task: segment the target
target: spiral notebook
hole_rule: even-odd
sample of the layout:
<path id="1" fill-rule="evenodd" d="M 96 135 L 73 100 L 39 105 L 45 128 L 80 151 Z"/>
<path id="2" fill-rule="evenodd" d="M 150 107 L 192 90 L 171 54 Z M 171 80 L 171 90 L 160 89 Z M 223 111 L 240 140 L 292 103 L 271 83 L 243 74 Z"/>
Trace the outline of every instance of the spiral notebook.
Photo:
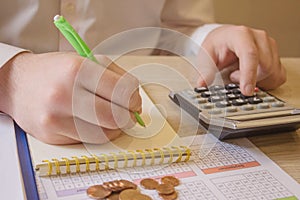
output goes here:
<path id="1" fill-rule="evenodd" d="M 100 145 L 86 144 L 64 145 L 51 145 L 41 142 L 28 134 L 28 145 L 30 150 L 32 161 L 35 171 L 38 176 L 48 176 L 60 174 L 67 174 L 121 168 L 150 165 L 162 165 L 174 162 L 187 161 L 190 159 L 190 151 L 181 141 L 175 132 L 149 98 L 141 88 L 140 94 L 143 100 L 143 112 L 141 116 L 144 120 L 147 127 L 145 128 L 138 125 L 129 130 L 125 130 L 118 138 L 108 143 Z"/>

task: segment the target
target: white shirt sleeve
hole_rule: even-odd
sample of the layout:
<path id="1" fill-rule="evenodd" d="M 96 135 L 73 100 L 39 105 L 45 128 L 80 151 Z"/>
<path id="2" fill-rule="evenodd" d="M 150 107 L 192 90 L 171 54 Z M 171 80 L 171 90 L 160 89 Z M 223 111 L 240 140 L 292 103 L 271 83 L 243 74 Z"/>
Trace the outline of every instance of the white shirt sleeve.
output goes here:
<path id="1" fill-rule="evenodd" d="M 0 68 L 6 64 L 9 60 L 18 54 L 22 52 L 29 51 L 27 50 L 13 46 L 5 44 L 6 43 L 0 43 L 0 54 L 1 52 L 0 61 Z"/>
<path id="2" fill-rule="evenodd" d="M 206 37 L 210 32 L 219 27 L 223 25 L 221 24 L 206 24 L 196 29 L 191 35 L 191 39 L 200 46 L 201 46 Z M 194 52 L 198 50 L 199 49 L 196 49 L 191 46 L 186 46 L 185 53 L 187 55 L 191 54 L 191 52 L 194 56 L 197 52 Z"/>
<path id="3" fill-rule="evenodd" d="M 163 8 L 161 12 L 161 24 L 162 28 L 166 28 L 178 32 L 178 34 L 163 29 L 157 44 L 157 48 L 174 54 L 186 56 L 187 55 L 196 55 L 200 48 L 202 43 L 207 35 L 213 30 L 222 25 L 218 24 L 214 24 L 214 8 L 212 0 L 187 0 L 183 1 L 179 0 L 166 0 Z M 164 54 L 164 51 L 157 50 L 158 54 Z"/>

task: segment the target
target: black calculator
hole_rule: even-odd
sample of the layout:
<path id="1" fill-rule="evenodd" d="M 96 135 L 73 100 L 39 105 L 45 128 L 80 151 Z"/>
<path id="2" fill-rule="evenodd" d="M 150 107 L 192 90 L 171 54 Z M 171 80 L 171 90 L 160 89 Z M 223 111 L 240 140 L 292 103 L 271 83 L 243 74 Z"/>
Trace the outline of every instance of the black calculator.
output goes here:
<path id="1" fill-rule="evenodd" d="M 300 110 L 275 97 L 268 93 L 257 88 L 255 88 L 255 92 L 253 96 L 244 96 L 240 90 L 239 85 L 231 83 L 223 86 L 219 85 L 215 85 L 207 87 L 199 87 L 192 89 L 188 89 L 180 91 L 173 91 L 168 95 L 174 102 L 200 122 L 203 126 L 220 139 L 235 138 L 270 133 L 295 130 L 300 127 Z"/>

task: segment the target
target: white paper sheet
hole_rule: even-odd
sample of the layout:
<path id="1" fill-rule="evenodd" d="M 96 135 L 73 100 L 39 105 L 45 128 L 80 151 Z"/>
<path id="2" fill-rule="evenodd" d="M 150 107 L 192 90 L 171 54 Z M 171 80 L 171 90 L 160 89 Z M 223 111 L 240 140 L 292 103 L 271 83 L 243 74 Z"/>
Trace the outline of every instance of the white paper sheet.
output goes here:
<path id="1" fill-rule="evenodd" d="M 23 188 L 20 168 L 16 144 L 15 134 L 13 122 L 11 118 L 5 115 L 0 113 L 0 174 L 0 181 L 1 179 L 0 188 L 1 199 L 24 199 Z"/>
<path id="2" fill-rule="evenodd" d="M 185 163 L 178 163 L 167 166 L 148 167 L 142 168 L 133 168 L 119 171 L 115 170 L 98 172 L 50 177 L 52 178 L 38 178 L 39 191 L 41 199 L 89 199 L 86 195 L 85 191 L 88 186 L 122 178 L 123 179 L 131 180 L 138 184 L 141 179 L 150 177 L 159 180 L 160 177 L 167 175 L 173 175 L 179 178 L 182 183 L 175 189 L 178 191 L 180 200 L 220 199 L 296 199 L 300 198 L 300 188 L 299 184 L 267 157 L 246 138 L 230 140 L 229 142 L 220 142 L 211 135 L 204 135 L 193 138 L 184 138 L 189 141 L 194 138 L 194 143 L 190 146 L 193 150 L 193 161 Z M 149 194 L 154 199 L 160 199 L 156 191 L 146 190 L 140 187 L 142 193 Z"/>

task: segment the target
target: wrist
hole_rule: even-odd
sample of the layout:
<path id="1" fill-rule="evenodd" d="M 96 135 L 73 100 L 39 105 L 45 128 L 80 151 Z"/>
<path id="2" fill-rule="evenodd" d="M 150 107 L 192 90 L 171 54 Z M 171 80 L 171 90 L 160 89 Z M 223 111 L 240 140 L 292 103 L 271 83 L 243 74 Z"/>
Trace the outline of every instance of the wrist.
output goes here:
<path id="1" fill-rule="evenodd" d="M 0 68 L 0 111 L 4 112 L 10 115 L 12 114 L 13 106 L 13 95 L 16 89 L 17 76 L 15 75 L 16 69 L 21 63 L 25 56 L 32 53 L 27 52 L 23 52 L 18 54 L 12 58 Z"/>

